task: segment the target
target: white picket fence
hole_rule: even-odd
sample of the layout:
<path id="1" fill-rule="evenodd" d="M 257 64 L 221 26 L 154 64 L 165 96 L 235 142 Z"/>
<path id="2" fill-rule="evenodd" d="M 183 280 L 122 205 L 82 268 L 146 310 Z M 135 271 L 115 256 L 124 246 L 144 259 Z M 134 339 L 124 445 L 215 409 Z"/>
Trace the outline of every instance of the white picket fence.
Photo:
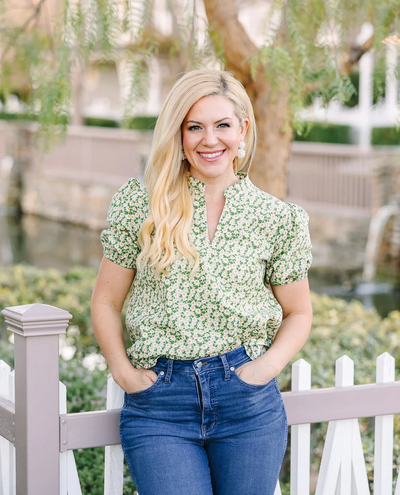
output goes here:
<path id="1" fill-rule="evenodd" d="M 316 489 L 315 495 L 371 495 L 369 488 L 358 419 L 345 419 L 329 422 Z M 375 417 L 374 482 L 374 495 L 393 495 L 393 453 L 394 419 L 393 415 Z M 310 495 L 310 423 L 291 426 L 290 495 Z M 123 495 L 123 453 L 120 445 L 105 446 L 105 472 L 104 495 Z M 15 455 L 13 445 L 0 436 L 0 495 L 15 495 Z M 71 450 L 60 454 L 61 479 L 60 484 L 60 495 L 82 495 L 73 453 Z M 301 359 L 292 365 L 292 392 L 297 392 L 311 390 L 311 367 L 305 360 Z M 346 355 L 336 361 L 336 372 L 335 385 L 338 388 L 354 386 L 354 362 Z M 377 358 L 377 383 L 390 383 L 395 381 L 395 360 L 387 352 Z M 0 361 L 0 397 L 14 402 L 14 373 L 4 361 Z M 107 409 L 120 409 L 123 403 L 123 390 L 109 377 L 107 393 Z M 66 414 L 66 387 L 60 383 L 60 414 Z M 398 475 L 394 495 L 400 495 L 400 475 Z M 274 495 L 281 495 L 281 490 L 278 482 Z"/>

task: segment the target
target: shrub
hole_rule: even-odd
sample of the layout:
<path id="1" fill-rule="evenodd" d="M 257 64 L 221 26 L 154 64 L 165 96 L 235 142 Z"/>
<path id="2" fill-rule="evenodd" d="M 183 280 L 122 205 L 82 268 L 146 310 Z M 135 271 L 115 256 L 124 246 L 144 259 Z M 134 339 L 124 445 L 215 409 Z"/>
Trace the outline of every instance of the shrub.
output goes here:
<path id="1" fill-rule="evenodd" d="M 295 141 L 317 142 L 343 144 L 352 144 L 351 131 L 351 127 L 343 125 L 326 124 L 314 122 L 310 122 L 308 131 L 301 135 L 295 133 Z"/>
<path id="2" fill-rule="evenodd" d="M 88 126 L 107 127 L 115 128 L 124 127 L 124 128 L 142 131 L 152 131 L 154 128 L 157 120 L 157 116 L 135 116 L 137 117 L 132 117 L 122 122 L 117 120 L 102 118 L 98 118 L 88 117 L 84 119 L 84 124 Z"/>
<path id="3" fill-rule="evenodd" d="M 124 128 L 142 131 L 153 131 L 157 120 L 157 116 L 137 116 L 128 119 L 123 122 L 117 120 L 102 118 L 98 118 L 88 117 L 84 119 L 84 124 L 88 126 L 107 127 L 111 128 L 115 128 L 124 127 Z"/>
<path id="4" fill-rule="evenodd" d="M 11 121 L 15 120 L 24 121 L 36 121 L 38 117 L 32 114 L 14 113 L 12 113 L 0 112 L 0 120 L 4 120 Z"/>
<path id="5" fill-rule="evenodd" d="M 102 127 L 115 128 L 119 127 L 119 124 L 117 120 L 110 119 L 104 118 L 86 117 L 84 120 L 84 125 L 89 126 Z"/>
<path id="6" fill-rule="evenodd" d="M 87 126 L 114 128 L 124 127 L 130 129 L 142 131 L 153 131 L 157 120 L 157 116 L 144 116 L 138 116 L 130 118 L 121 123 L 119 120 L 100 117 L 85 117 L 83 120 L 83 124 Z M 37 115 L 31 114 L 10 113 L 0 112 L 0 120 L 36 121 L 37 121 Z M 69 119 L 67 116 L 63 121 L 69 123 Z"/>
<path id="7" fill-rule="evenodd" d="M 400 146 L 400 128 L 396 127 L 382 127 L 378 128 L 373 128 L 372 131 L 371 144 L 377 146 L 381 145 L 385 145 Z"/>
<path id="8" fill-rule="evenodd" d="M 53 269 L 42 270 L 31 266 L 17 265 L 8 267 L 1 267 L 0 272 L 0 309 L 11 306 L 35 303 L 49 304 L 69 311 L 73 317 L 67 332 L 67 344 L 76 348 L 76 357 L 81 360 L 87 355 L 100 350 L 93 334 L 90 315 L 90 300 L 95 281 L 96 272 L 88 268 L 73 268 L 63 273 Z M 5 334 L 4 319 L 0 325 L 4 337 Z"/>

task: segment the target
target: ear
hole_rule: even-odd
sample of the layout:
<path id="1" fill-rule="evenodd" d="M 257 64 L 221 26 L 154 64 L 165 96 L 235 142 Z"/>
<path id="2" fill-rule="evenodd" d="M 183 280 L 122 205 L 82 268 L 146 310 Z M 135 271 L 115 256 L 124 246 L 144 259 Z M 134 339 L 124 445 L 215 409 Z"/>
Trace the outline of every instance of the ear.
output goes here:
<path id="1" fill-rule="evenodd" d="M 249 119 L 247 118 L 245 118 L 241 126 L 241 140 L 243 140 L 246 134 L 249 124 Z"/>

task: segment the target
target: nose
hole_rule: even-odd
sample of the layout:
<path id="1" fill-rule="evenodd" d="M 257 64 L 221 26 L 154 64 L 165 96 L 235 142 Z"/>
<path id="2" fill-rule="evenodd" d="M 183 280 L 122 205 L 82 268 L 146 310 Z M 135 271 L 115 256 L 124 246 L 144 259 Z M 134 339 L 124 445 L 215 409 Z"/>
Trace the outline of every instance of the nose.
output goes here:
<path id="1" fill-rule="evenodd" d="M 203 144 L 208 147 L 212 148 L 218 144 L 218 139 L 215 132 L 214 128 L 208 128 L 205 130 L 205 134 L 203 140 Z"/>

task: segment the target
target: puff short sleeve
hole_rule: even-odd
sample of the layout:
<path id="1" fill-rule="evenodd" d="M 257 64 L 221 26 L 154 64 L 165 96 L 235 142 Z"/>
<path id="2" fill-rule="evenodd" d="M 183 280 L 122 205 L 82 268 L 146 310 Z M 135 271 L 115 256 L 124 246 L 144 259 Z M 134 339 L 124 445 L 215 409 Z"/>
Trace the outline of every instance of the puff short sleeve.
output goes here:
<path id="1" fill-rule="evenodd" d="M 101 239 L 104 256 L 111 261 L 126 268 L 132 269 L 136 269 L 136 260 L 140 252 L 140 246 L 138 240 L 138 232 L 144 220 L 143 212 L 145 204 L 145 198 L 139 182 L 135 179 L 130 179 L 126 184 L 121 187 L 113 197 L 108 212 L 107 219 L 110 224 L 109 228 L 101 231 Z"/>
<path id="2" fill-rule="evenodd" d="M 283 285 L 302 280 L 306 277 L 312 261 L 311 244 L 308 227 L 308 214 L 300 206 L 286 202 L 285 208 L 278 224 L 273 252 L 271 257 L 267 263 L 266 276 L 266 282 L 273 285 Z"/>

